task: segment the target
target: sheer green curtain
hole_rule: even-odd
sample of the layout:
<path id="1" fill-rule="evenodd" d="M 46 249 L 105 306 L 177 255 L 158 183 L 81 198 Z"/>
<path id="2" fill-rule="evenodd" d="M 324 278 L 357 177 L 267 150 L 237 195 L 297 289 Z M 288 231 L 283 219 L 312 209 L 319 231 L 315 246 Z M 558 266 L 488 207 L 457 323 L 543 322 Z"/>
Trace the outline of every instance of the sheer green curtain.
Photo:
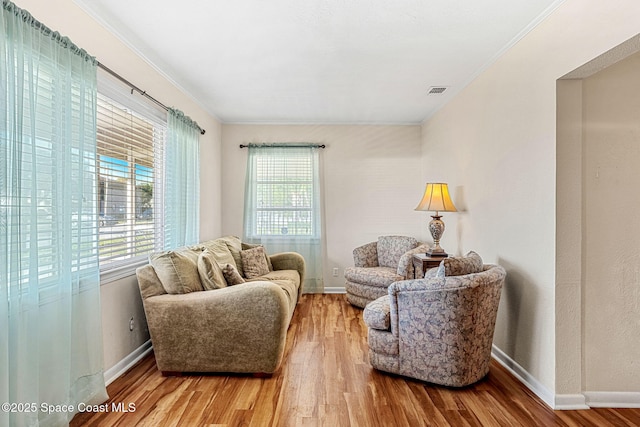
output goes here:
<path id="1" fill-rule="evenodd" d="M 199 242 L 199 141 L 200 129 L 197 124 L 178 110 L 169 109 L 167 122 L 168 134 L 165 156 L 164 231 L 164 249 L 171 249 L 186 245 L 191 245 Z"/>
<path id="2" fill-rule="evenodd" d="M 74 411 L 42 412 L 40 404 L 78 406 L 79 402 L 99 403 L 107 399 L 103 373 L 99 275 L 96 189 L 96 65 L 94 60 L 67 39 L 51 31 L 12 3 L 4 0 L 0 18 L 0 234 L 0 402 L 36 404 L 28 411 L 0 412 L 0 425 L 67 425 Z"/>
<path id="3" fill-rule="evenodd" d="M 278 144 L 250 144 L 249 147 L 245 185 L 243 240 L 250 243 L 258 243 L 263 245 L 269 254 L 291 251 L 300 253 L 306 260 L 306 277 L 303 290 L 306 293 L 322 293 L 324 289 L 322 274 L 322 215 L 320 161 L 319 148 L 312 145 Z"/>

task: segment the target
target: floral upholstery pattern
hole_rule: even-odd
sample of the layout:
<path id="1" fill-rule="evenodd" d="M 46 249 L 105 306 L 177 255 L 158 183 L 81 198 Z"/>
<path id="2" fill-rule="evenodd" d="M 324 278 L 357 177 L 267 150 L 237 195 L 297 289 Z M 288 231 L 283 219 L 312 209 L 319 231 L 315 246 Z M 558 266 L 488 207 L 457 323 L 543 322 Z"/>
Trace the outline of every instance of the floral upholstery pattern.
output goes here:
<path id="1" fill-rule="evenodd" d="M 348 285 L 348 292 L 346 293 L 347 301 L 355 306 L 363 308 L 372 301 L 382 296 L 387 295 L 387 286 L 380 287 L 376 286 L 372 286 L 360 283 L 346 282 Z M 403 280 L 404 278 L 399 279 Z"/>
<path id="2" fill-rule="evenodd" d="M 353 250 L 354 263 L 355 267 L 375 267 L 379 266 L 378 261 L 377 242 L 373 242 L 360 246 Z"/>
<path id="3" fill-rule="evenodd" d="M 250 278 L 259 277 L 269 273 L 269 267 L 266 261 L 266 254 L 262 246 L 258 246 L 250 249 L 242 250 L 241 253 L 242 262 L 246 278 Z"/>
<path id="4" fill-rule="evenodd" d="M 430 279 L 436 277 L 445 277 L 443 276 L 438 276 L 439 271 L 440 271 L 439 267 L 433 267 L 435 268 L 430 268 L 425 272 L 424 277 L 426 279 Z"/>
<path id="5" fill-rule="evenodd" d="M 354 259 L 354 267 L 347 267 L 344 273 L 346 281 L 345 287 L 347 294 L 347 299 L 352 305 L 364 308 L 366 304 L 386 294 L 388 285 L 397 281 L 413 278 L 414 270 L 412 259 L 413 253 L 427 250 L 428 246 L 418 246 L 419 242 L 412 237 L 396 236 L 380 236 L 377 242 L 371 242 L 354 249 L 353 253 Z"/>
<path id="6" fill-rule="evenodd" d="M 386 332 L 370 328 L 368 332 L 368 341 L 371 346 L 375 346 L 378 354 L 395 356 L 397 359 L 399 354 L 399 348 L 398 344 L 400 342 L 390 334 Z"/>
<path id="7" fill-rule="evenodd" d="M 390 309 L 389 296 L 385 295 L 368 304 L 363 313 L 363 318 L 366 324 L 371 326 L 371 328 L 379 330 L 390 330 Z"/>
<path id="8" fill-rule="evenodd" d="M 413 255 L 419 253 L 425 253 L 429 248 L 429 246 L 425 244 L 421 244 L 415 248 L 408 251 L 401 256 L 398 263 L 397 274 L 406 278 L 413 278 L 414 272 Z"/>
<path id="9" fill-rule="evenodd" d="M 473 251 L 469 251 L 465 257 L 451 257 L 443 259 L 439 266 L 436 274 L 440 277 L 464 275 L 472 273 L 476 273 L 482 271 L 483 267 L 483 263 L 480 255 Z"/>
<path id="10" fill-rule="evenodd" d="M 344 274 L 346 279 L 351 282 L 358 283 L 364 283 L 371 286 L 380 287 L 387 288 L 392 283 L 400 280 L 404 280 L 406 277 L 397 274 L 395 269 L 387 267 L 372 267 L 368 268 L 360 267 L 346 267 Z"/>
<path id="11" fill-rule="evenodd" d="M 373 368 L 447 386 L 460 387 L 477 382 L 488 373 L 495 324 L 501 291 L 506 275 L 505 269 L 497 265 L 485 264 L 481 272 L 455 276 L 400 281 L 388 286 L 389 328 L 380 328 L 380 319 L 386 315 L 386 307 L 381 299 L 367 306 L 365 321 L 369 329 L 369 358 Z M 396 344 L 398 349 L 397 357 L 392 354 Z"/>
<path id="12" fill-rule="evenodd" d="M 401 258 L 405 253 L 418 246 L 418 242 L 414 237 L 398 236 L 380 236 L 377 243 L 378 265 L 385 267 L 397 268 Z"/>

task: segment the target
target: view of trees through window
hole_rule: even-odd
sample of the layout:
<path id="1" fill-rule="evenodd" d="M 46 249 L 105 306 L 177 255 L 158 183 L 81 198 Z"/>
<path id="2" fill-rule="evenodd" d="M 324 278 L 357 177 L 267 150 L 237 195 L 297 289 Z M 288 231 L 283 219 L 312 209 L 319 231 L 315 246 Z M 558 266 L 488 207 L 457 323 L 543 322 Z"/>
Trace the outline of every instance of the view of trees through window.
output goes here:
<path id="1" fill-rule="evenodd" d="M 99 249 L 101 265 L 147 255 L 155 250 L 155 241 L 154 188 L 161 158 L 161 149 L 167 127 L 141 117 L 104 96 L 98 95 L 97 131 L 98 163 Z"/>

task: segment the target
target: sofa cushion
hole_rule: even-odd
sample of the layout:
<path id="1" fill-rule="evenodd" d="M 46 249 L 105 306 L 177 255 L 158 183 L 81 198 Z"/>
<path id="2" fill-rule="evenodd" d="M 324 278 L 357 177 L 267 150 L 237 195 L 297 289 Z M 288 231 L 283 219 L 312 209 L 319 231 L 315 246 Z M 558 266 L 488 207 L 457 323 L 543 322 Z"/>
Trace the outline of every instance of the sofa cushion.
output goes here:
<path id="1" fill-rule="evenodd" d="M 166 292 L 170 294 L 181 294 L 199 291 L 203 290 L 198 271 L 197 263 L 201 250 L 186 249 L 167 251 L 153 254 L 149 256 L 149 260 Z"/>
<path id="2" fill-rule="evenodd" d="M 242 262 L 246 278 L 254 278 L 262 276 L 270 272 L 266 259 L 266 254 L 262 245 L 254 248 L 241 251 Z"/>
<path id="3" fill-rule="evenodd" d="M 229 264 L 225 264 L 225 266 L 221 269 L 227 284 L 230 285 L 235 285 L 245 283 L 244 279 L 239 273 L 233 265 Z"/>
<path id="4" fill-rule="evenodd" d="M 378 262 L 379 266 L 397 268 L 399 261 L 403 254 L 417 246 L 418 242 L 415 238 L 404 236 L 380 236 L 378 239 L 377 246 Z"/>
<path id="5" fill-rule="evenodd" d="M 346 280 L 356 283 L 360 283 L 378 287 L 386 287 L 395 281 L 404 280 L 403 276 L 398 275 L 395 268 L 385 267 L 346 267 L 344 274 Z"/>
<path id="6" fill-rule="evenodd" d="M 390 330 L 390 308 L 389 295 L 385 295 L 369 303 L 365 308 L 363 314 L 363 318 L 366 325 L 370 328 L 381 330 Z"/>
<path id="7" fill-rule="evenodd" d="M 473 251 L 469 251 L 465 257 L 451 257 L 443 259 L 443 260 L 437 270 L 436 277 L 456 276 L 482 272 L 483 270 L 483 262 L 480 255 Z"/>
<path id="8" fill-rule="evenodd" d="M 223 266 L 228 263 L 232 265 L 237 268 L 237 266 L 232 254 L 224 240 L 220 239 L 216 239 L 214 240 L 210 240 L 202 243 L 201 246 L 210 251 L 220 266 Z"/>
<path id="9" fill-rule="evenodd" d="M 266 280 L 264 281 L 283 280 L 288 280 L 292 281 L 296 283 L 300 282 L 300 276 L 297 270 L 274 270 L 276 271 L 271 271 L 259 277 L 247 279 L 248 282 L 253 281 Z"/>
<path id="10" fill-rule="evenodd" d="M 221 269 L 213 252 L 206 248 L 198 257 L 197 266 L 199 276 L 204 290 L 210 290 L 223 288 L 227 286 L 227 283 Z"/>
<path id="11" fill-rule="evenodd" d="M 300 275 L 297 270 L 278 270 L 274 271 L 271 271 L 264 275 L 259 277 L 248 279 L 245 281 L 250 282 L 266 281 L 278 285 L 283 291 L 286 296 L 289 303 L 289 313 L 290 319 L 293 314 L 298 300 L 298 292 L 300 285 Z"/>

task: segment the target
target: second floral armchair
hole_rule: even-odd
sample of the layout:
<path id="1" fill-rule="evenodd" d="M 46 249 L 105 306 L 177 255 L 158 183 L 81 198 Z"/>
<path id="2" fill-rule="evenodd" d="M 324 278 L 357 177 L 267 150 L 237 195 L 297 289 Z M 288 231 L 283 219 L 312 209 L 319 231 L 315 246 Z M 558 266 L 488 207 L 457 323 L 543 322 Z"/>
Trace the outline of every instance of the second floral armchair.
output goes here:
<path id="1" fill-rule="evenodd" d="M 353 252 L 354 260 L 354 267 L 347 267 L 344 272 L 346 280 L 345 286 L 348 303 L 363 308 L 370 302 L 386 294 L 388 286 L 395 281 L 413 279 L 414 273 L 412 259 L 414 253 L 426 252 L 428 246 L 420 243 L 414 237 L 400 236 L 380 236 L 376 242 L 371 242 L 356 248 Z"/>

